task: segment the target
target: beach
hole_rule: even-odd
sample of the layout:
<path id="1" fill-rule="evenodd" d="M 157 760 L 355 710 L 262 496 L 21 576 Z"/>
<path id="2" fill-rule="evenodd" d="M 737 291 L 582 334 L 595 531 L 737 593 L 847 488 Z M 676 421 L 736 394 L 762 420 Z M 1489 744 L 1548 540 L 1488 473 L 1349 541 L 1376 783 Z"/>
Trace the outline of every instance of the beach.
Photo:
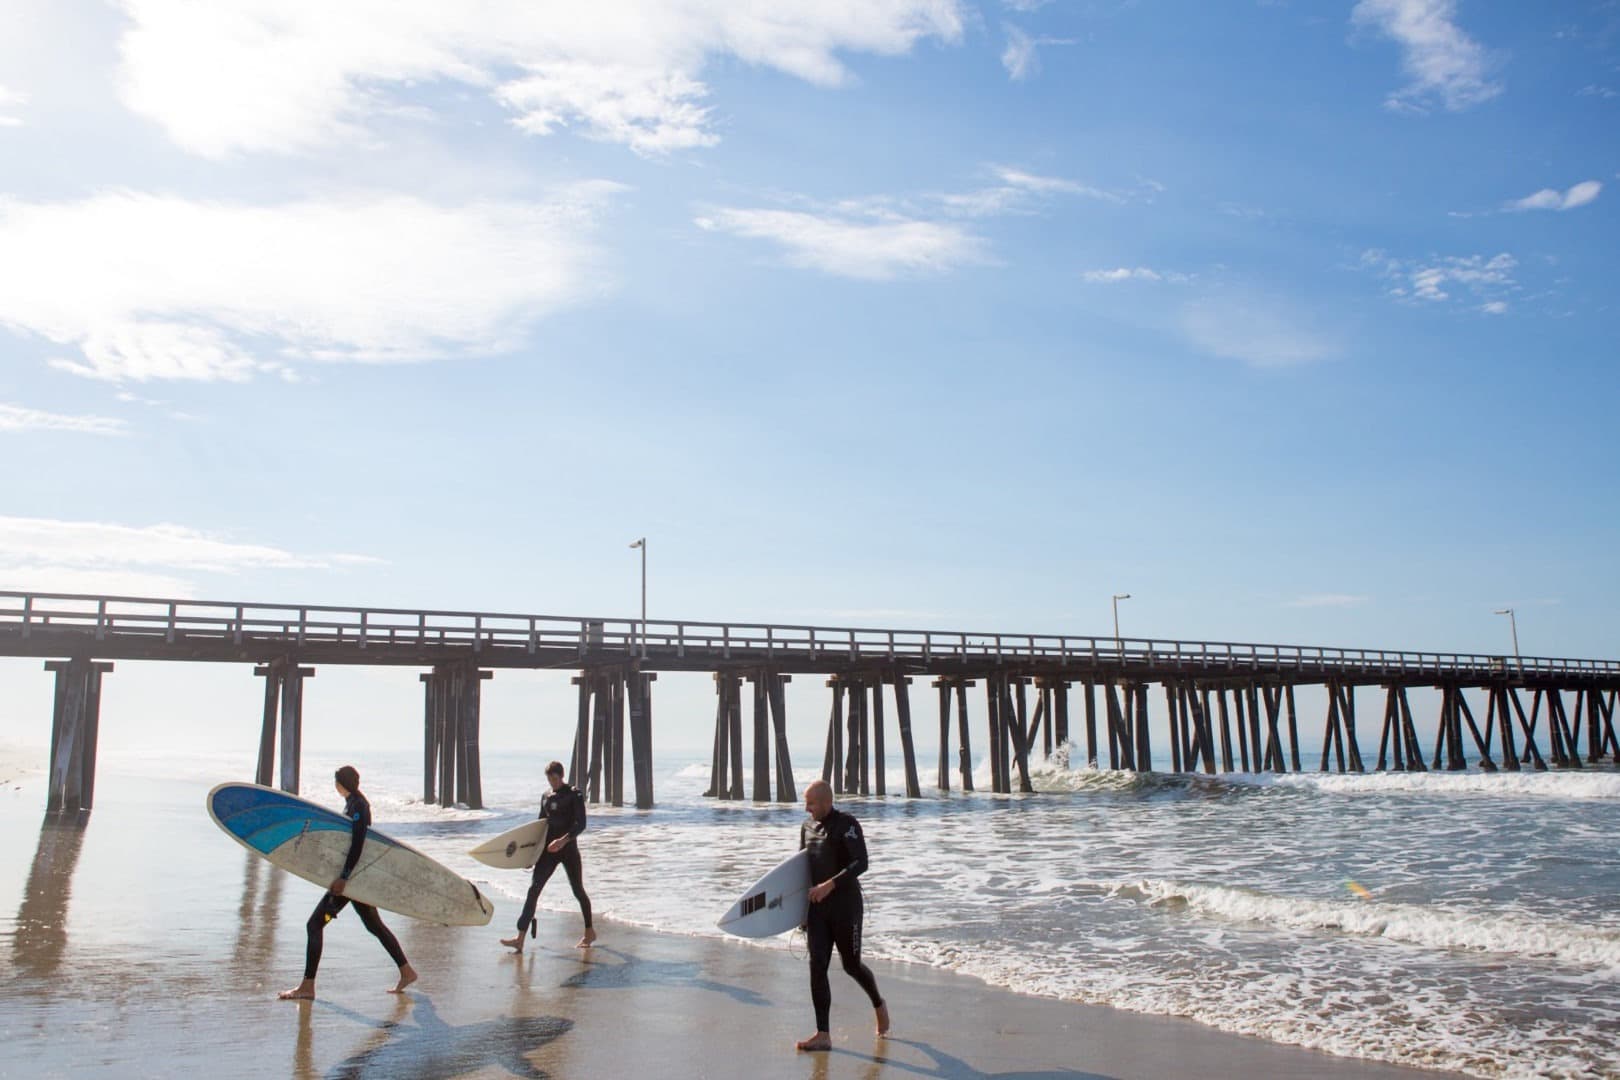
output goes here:
<path id="1" fill-rule="evenodd" d="M 321 891 L 241 849 L 210 822 L 202 802 L 212 784 L 242 773 L 234 755 L 109 755 L 86 822 L 45 820 L 42 763 L 16 753 L 17 772 L 0 792 L 0 1076 L 166 1076 L 193 1070 L 299 1076 L 615 1075 L 730 1076 L 1391 1076 L 1423 1070 L 1485 1076 L 1610 1075 L 1617 1050 L 1606 1030 L 1617 945 L 1605 858 L 1591 843 L 1614 812 L 1617 775 L 1238 778 L 1228 781 L 1046 769 L 1037 796 L 942 795 L 840 800 L 863 820 L 872 852 L 863 950 L 893 1008 L 894 1037 L 877 1041 L 864 995 L 833 964 L 833 1053 L 803 1056 L 791 1048 L 812 1026 L 802 936 L 746 943 L 717 932 L 714 918 L 795 842 L 802 807 L 705 800 L 701 765 L 665 760 L 655 810 L 593 806 L 581 847 L 602 941 L 594 951 L 575 950 L 580 915 L 560 875 L 541 898 L 540 938 L 521 959 L 504 953 L 528 874 L 482 867 L 465 854 L 476 843 L 533 817 L 543 756 L 499 754 L 487 776 L 488 808 L 442 808 L 419 801 L 413 754 L 359 754 L 378 827 L 471 878 L 497 907 L 489 927 L 452 929 L 386 916 L 423 978 L 401 1001 L 384 993 L 395 974 L 383 951 L 349 912 L 329 928 L 315 1005 L 275 1001 L 301 974 L 306 920 Z M 1453 856 L 1400 863 L 1400 848 L 1466 837 Z M 336 795 L 316 785 L 339 761 L 306 760 L 306 795 L 334 807 Z M 1509 825 L 1534 819 L 1550 844 L 1524 858 Z M 1345 874 L 1358 878 L 1368 898 L 1345 892 Z M 1546 896 L 1561 914 L 1530 917 Z"/>
<path id="2" fill-rule="evenodd" d="M 507 903 L 490 927 L 452 929 L 389 918 L 422 980 L 400 998 L 385 993 L 394 972 L 381 948 L 349 913 L 330 926 L 315 1003 L 278 1002 L 275 993 L 297 982 L 304 944 L 303 922 L 320 891 L 237 848 L 162 780 L 110 776 L 90 823 L 40 823 L 39 783 L 25 780 L 4 793 L 5 942 L 0 947 L 0 1074 L 7 1077 L 233 1075 L 308 1077 L 688 1076 L 697 1077 L 1184 1077 L 1197 1075 L 1392 1077 L 1419 1073 L 1218 1032 L 1199 1024 L 1008 992 L 967 976 L 878 959 L 872 964 L 895 1016 L 892 1038 L 877 1039 L 866 1000 L 834 965 L 833 1052 L 801 1055 L 791 1045 L 812 1028 L 803 951 L 655 932 L 601 919 L 598 947 L 577 950 L 578 913 L 545 911 L 539 938 L 522 957 L 497 945 L 516 909 Z"/>

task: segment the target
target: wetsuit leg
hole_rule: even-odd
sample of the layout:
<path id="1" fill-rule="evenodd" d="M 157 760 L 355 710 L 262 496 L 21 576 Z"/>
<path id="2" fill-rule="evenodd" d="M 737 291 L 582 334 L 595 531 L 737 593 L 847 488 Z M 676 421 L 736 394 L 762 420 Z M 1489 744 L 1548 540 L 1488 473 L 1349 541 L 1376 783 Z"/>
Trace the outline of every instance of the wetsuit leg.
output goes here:
<path id="1" fill-rule="evenodd" d="M 567 875 L 573 894 L 580 906 L 583 916 L 584 926 L 588 929 L 592 927 L 592 912 L 590 900 L 584 889 L 582 863 L 576 843 L 569 843 L 560 854 L 561 861 Z"/>
<path id="2" fill-rule="evenodd" d="M 381 942 L 396 966 L 403 967 L 407 965 L 407 959 L 396 937 L 380 918 L 377 908 L 371 905 L 355 902 L 353 906 L 366 929 Z"/>
<path id="3" fill-rule="evenodd" d="M 833 925 L 828 919 L 818 917 L 813 910 L 806 926 L 810 969 L 811 993 L 817 1032 L 830 1031 L 830 1004 L 831 998 L 828 971 L 834 946 Z"/>
<path id="4" fill-rule="evenodd" d="M 345 897 L 338 897 L 329 892 L 323 896 L 306 924 L 307 936 L 305 979 L 314 980 L 321 960 L 325 925 L 334 919 L 351 902 Z"/>
<path id="5" fill-rule="evenodd" d="M 561 857 L 547 850 L 541 856 L 534 868 L 531 885 L 517 923 L 517 928 L 519 936 L 526 932 L 534 919 L 537 902 L 542 890 L 559 863 Z"/>
<path id="6" fill-rule="evenodd" d="M 832 923 L 832 936 L 841 960 L 843 970 L 855 980 L 867 994 L 874 1008 L 882 1006 L 884 1002 L 878 990 L 874 975 L 860 959 L 860 952 L 863 917 L 863 903 L 858 895 L 854 902 Z"/>

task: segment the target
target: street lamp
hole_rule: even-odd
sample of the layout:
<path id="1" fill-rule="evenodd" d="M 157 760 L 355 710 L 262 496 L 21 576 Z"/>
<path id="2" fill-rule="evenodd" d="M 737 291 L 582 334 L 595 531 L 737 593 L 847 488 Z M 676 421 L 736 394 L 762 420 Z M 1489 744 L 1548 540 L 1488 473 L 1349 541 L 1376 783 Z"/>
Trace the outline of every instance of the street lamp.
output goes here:
<path id="1" fill-rule="evenodd" d="M 647 657 L 646 572 L 647 542 L 645 536 L 628 545 L 630 549 L 641 549 L 641 617 L 640 640 L 640 656 L 644 661 Z"/>
<path id="2" fill-rule="evenodd" d="M 1112 599 L 1113 615 L 1116 644 L 1116 651 L 1122 652 L 1122 645 L 1120 637 L 1118 606 L 1118 602 L 1123 599 L 1130 599 L 1132 594 L 1113 594 Z"/>
<path id="3" fill-rule="evenodd" d="M 1509 616 L 1515 653 L 1516 665 L 1522 668 L 1522 661 L 1516 627 L 1516 613 L 1514 608 L 1496 609 L 1493 614 Z"/>

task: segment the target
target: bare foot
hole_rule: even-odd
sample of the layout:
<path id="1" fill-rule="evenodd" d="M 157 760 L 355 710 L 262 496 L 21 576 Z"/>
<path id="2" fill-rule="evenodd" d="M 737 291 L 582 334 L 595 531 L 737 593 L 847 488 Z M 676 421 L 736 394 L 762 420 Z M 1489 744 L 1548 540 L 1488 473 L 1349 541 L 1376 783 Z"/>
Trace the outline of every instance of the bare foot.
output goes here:
<path id="1" fill-rule="evenodd" d="M 313 1000 L 315 996 L 314 980 L 304 979 L 297 987 L 278 993 L 278 1000 Z"/>
<path id="2" fill-rule="evenodd" d="M 406 988 L 417 980 L 418 976 L 413 967 L 407 963 L 399 968 L 399 979 L 395 987 L 387 992 L 393 994 L 401 994 Z"/>
<path id="3" fill-rule="evenodd" d="M 593 928 L 587 927 L 581 939 L 576 945 L 577 948 L 590 948 L 597 938 L 597 935 Z"/>
<path id="4" fill-rule="evenodd" d="M 796 1042 L 796 1049 L 800 1051 L 814 1052 L 821 1051 L 829 1051 L 833 1046 L 828 1032 L 818 1031 L 814 1036 Z"/>
<path id="5" fill-rule="evenodd" d="M 890 1018 L 886 1003 L 876 1007 L 875 1011 L 876 1017 L 876 1033 L 879 1037 L 888 1035 L 890 1028 Z"/>
<path id="6" fill-rule="evenodd" d="M 504 939 L 500 939 L 500 944 L 511 949 L 515 952 L 521 954 L 524 947 L 524 935 L 521 933 L 512 938 Z"/>

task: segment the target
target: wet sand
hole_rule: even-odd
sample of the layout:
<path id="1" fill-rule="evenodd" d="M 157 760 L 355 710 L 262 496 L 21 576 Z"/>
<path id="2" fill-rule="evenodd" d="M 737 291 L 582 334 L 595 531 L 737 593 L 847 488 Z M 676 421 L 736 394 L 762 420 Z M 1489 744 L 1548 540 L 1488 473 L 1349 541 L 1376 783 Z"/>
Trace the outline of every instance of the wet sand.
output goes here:
<path id="1" fill-rule="evenodd" d="M 833 1052 L 797 1054 L 791 1044 L 813 1028 L 803 952 L 647 932 L 603 920 L 597 949 L 577 951 L 578 916 L 543 912 L 540 937 L 521 958 L 499 948 L 516 910 L 503 902 L 491 927 L 453 930 L 386 915 L 423 979 L 402 997 L 385 994 L 395 973 L 383 950 L 348 912 L 330 927 L 315 1003 L 279 1002 L 274 993 L 295 984 L 302 966 L 305 921 L 320 890 L 281 873 L 218 834 L 201 810 L 201 794 L 159 781 L 120 779 L 105 783 L 89 825 L 41 825 L 42 784 L 23 782 L 0 798 L 0 1064 L 0 1076 L 502 1077 L 938 1077 L 1399 1077 L 1422 1072 L 1339 1058 L 1219 1032 L 1188 1022 L 1013 994 L 964 977 L 910 965 L 873 964 L 895 1018 L 892 1038 L 877 1039 L 863 994 L 833 965 Z"/>

